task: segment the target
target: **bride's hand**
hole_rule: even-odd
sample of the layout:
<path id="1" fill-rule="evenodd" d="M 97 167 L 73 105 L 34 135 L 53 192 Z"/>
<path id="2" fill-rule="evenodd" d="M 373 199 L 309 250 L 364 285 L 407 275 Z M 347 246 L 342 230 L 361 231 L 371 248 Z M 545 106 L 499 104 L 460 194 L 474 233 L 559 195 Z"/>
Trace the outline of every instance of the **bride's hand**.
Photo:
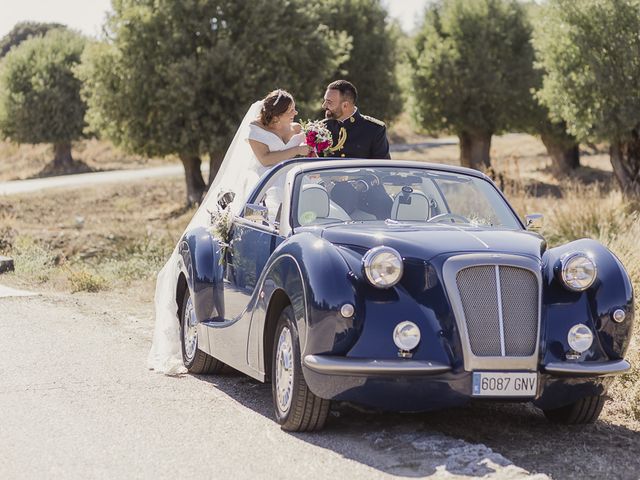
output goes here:
<path id="1" fill-rule="evenodd" d="M 296 155 L 306 157 L 310 156 L 311 152 L 313 151 L 312 147 L 305 145 L 301 145 L 297 147 L 296 148 Z"/>

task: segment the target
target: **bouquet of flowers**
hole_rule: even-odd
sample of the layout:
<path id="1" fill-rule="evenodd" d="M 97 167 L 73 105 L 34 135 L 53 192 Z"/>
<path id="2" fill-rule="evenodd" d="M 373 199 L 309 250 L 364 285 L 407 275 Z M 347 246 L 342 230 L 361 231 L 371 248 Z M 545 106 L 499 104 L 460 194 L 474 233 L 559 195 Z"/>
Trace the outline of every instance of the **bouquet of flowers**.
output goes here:
<path id="1" fill-rule="evenodd" d="M 306 145 L 312 147 L 314 152 L 318 156 L 324 155 L 332 144 L 333 140 L 331 133 L 322 121 L 309 121 L 301 125 L 305 136 Z"/>
<path id="2" fill-rule="evenodd" d="M 218 204 L 216 211 L 207 210 L 210 216 L 210 225 L 208 229 L 209 231 L 218 242 L 220 249 L 219 263 L 222 265 L 226 256 L 226 251 L 229 246 L 229 243 L 231 239 L 231 228 L 233 220 L 233 215 L 230 208 L 221 208 Z"/>

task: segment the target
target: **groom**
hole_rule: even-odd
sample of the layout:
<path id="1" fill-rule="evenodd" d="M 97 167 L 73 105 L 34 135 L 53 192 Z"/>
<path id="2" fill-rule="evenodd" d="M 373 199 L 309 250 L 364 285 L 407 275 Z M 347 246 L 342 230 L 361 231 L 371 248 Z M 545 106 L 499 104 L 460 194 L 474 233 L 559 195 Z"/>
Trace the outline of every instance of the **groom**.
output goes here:
<path id="1" fill-rule="evenodd" d="M 370 159 L 390 159 L 389 144 L 386 134 L 386 127 L 383 121 L 361 114 L 356 106 L 357 98 L 357 90 L 353 84 L 345 80 L 337 80 L 327 86 L 322 107 L 325 111 L 326 124 L 333 137 L 333 145 L 329 150 L 328 156 Z"/>

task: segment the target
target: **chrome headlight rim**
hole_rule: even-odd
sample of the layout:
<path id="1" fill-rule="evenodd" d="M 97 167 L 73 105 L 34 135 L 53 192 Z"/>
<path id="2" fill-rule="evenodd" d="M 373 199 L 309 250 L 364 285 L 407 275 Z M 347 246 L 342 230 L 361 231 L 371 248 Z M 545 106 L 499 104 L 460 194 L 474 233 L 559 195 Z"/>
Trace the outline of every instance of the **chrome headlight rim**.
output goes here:
<path id="1" fill-rule="evenodd" d="M 591 256 L 584 252 L 575 251 L 577 252 L 572 252 L 565 255 L 560 259 L 560 267 L 559 276 L 564 286 L 568 289 L 575 292 L 581 292 L 586 290 L 592 286 L 597 278 L 598 274 L 597 265 Z M 571 280 L 567 278 L 567 270 L 572 261 L 573 261 L 579 258 L 589 260 L 593 268 L 593 275 L 589 283 L 583 286 L 577 286 L 571 283 Z"/>
<path id="2" fill-rule="evenodd" d="M 365 253 L 362 259 L 362 265 L 364 274 L 370 284 L 376 288 L 385 289 L 393 287 L 399 282 L 402 277 L 404 269 L 404 263 L 401 255 L 394 248 L 383 246 L 380 246 L 372 248 Z M 376 277 L 380 278 L 380 276 L 376 276 L 373 267 L 375 259 L 382 254 L 389 254 L 395 257 L 398 261 L 397 266 L 398 268 L 395 280 L 384 283 L 376 282 Z"/>

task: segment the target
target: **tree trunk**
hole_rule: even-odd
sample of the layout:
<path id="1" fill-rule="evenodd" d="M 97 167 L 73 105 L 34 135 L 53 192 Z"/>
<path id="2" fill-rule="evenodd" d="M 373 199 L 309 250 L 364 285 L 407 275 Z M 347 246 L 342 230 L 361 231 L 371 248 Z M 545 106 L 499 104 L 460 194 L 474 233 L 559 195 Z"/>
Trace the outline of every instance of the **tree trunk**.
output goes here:
<path id="1" fill-rule="evenodd" d="M 210 161 L 209 180 L 209 185 L 211 185 L 217 174 L 224 158 L 224 152 L 209 152 Z"/>
<path id="2" fill-rule="evenodd" d="M 190 205 L 198 204 L 201 202 L 203 195 L 206 190 L 206 186 L 201 171 L 201 160 L 198 155 L 186 154 L 180 154 L 180 158 L 184 166 L 187 191 L 187 204 Z"/>
<path id="3" fill-rule="evenodd" d="M 480 170 L 484 170 L 490 167 L 490 151 L 492 135 L 490 132 L 470 132 L 464 131 L 459 134 L 460 148 L 460 164 L 464 167 L 472 168 Z"/>
<path id="4" fill-rule="evenodd" d="M 553 169 L 557 174 L 565 175 L 570 173 L 580 166 L 579 160 L 580 158 L 579 145 L 574 138 L 568 135 L 560 136 L 550 133 L 541 133 L 541 139 L 546 148 L 548 153 L 552 160 L 553 164 Z"/>
<path id="5" fill-rule="evenodd" d="M 54 144 L 54 159 L 52 165 L 54 171 L 70 171 L 73 166 L 73 160 L 71 152 L 71 142 L 63 142 Z"/>
<path id="6" fill-rule="evenodd" d="M 640 199 L 640 138 L 638 130 L 636 129 L 631 132 L 631 137 L 623 140 L 619 139 L 612 142 L 610 149 L 610 157 L 614 172 L 624 194 L 635 199 Z"/>

